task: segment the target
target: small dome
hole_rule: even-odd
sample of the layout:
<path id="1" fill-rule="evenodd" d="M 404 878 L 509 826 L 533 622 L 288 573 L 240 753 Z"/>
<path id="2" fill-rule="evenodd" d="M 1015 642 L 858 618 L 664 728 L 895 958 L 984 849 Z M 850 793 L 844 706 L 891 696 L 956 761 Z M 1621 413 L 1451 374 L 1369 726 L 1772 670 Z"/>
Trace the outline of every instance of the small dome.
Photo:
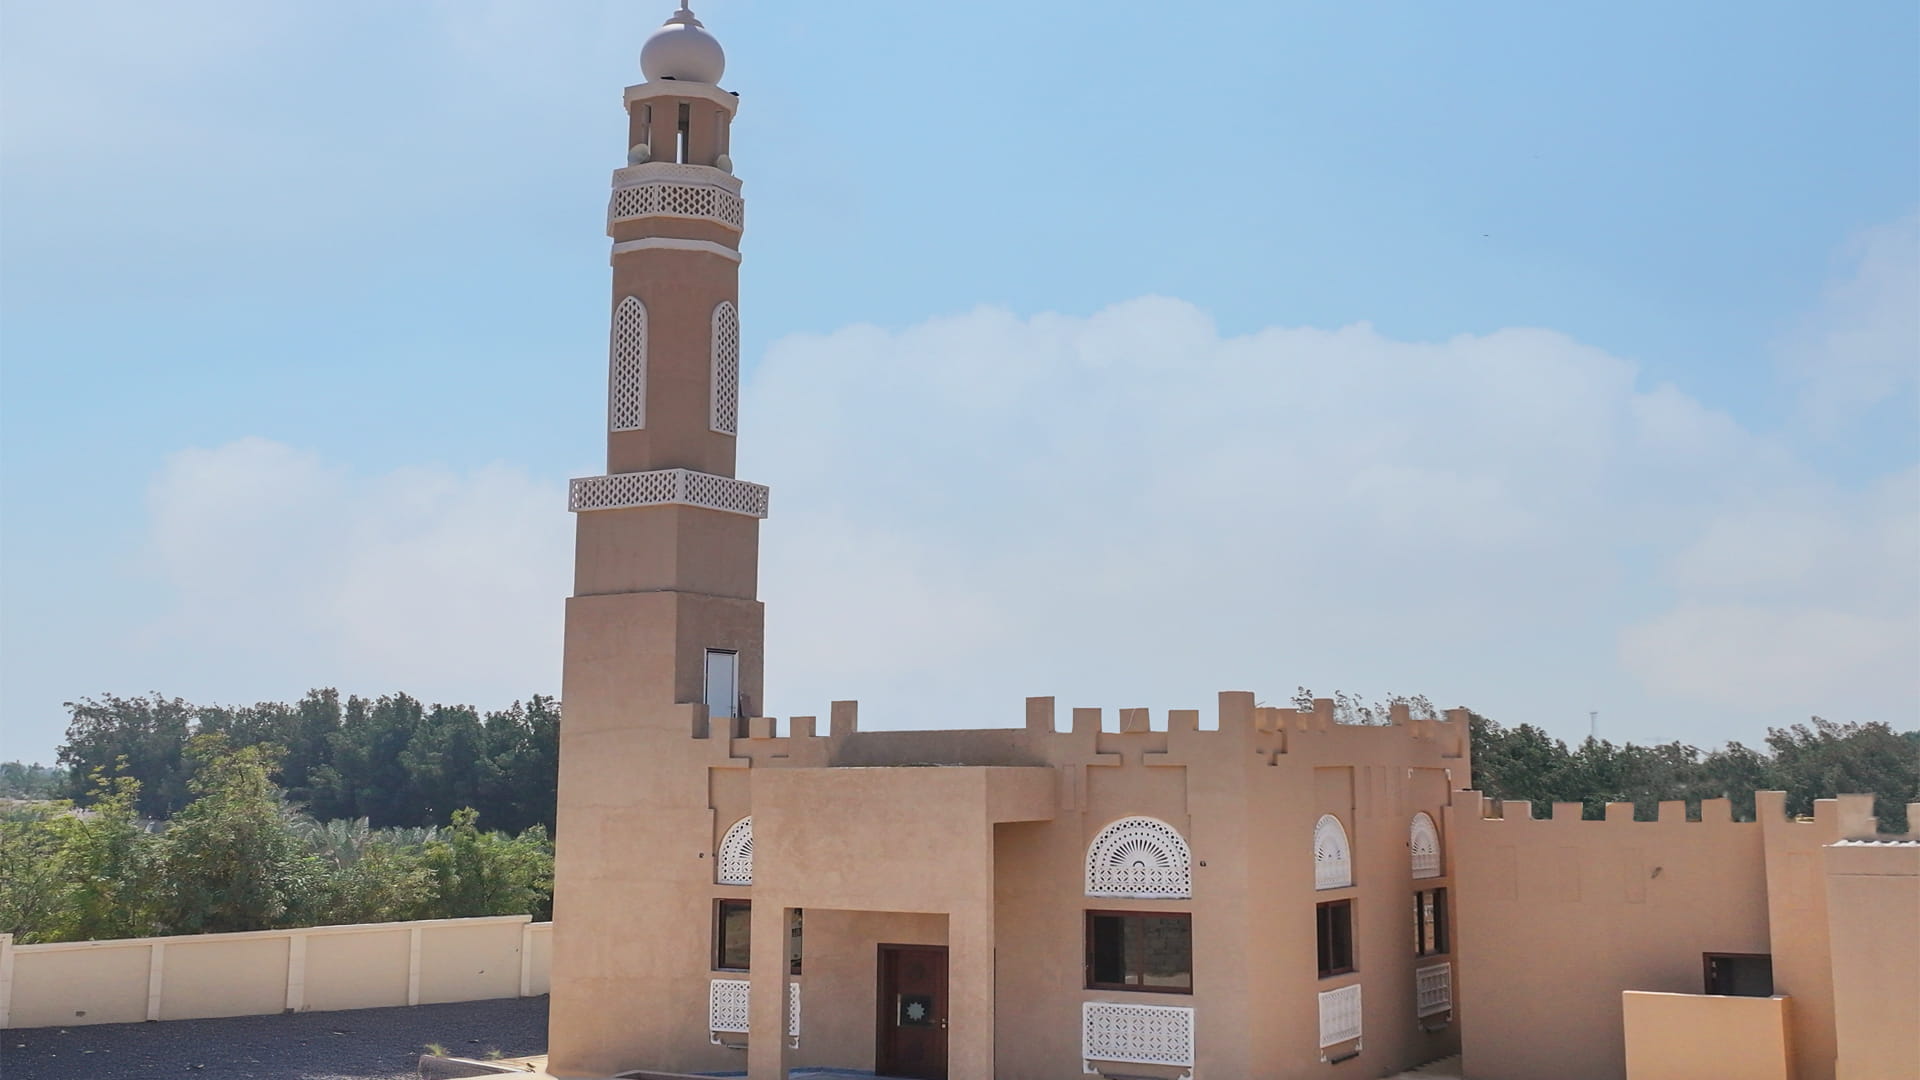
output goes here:
<path id="1" fill-rule="evenodd" d="M 720 45 L 682 1 L 681 7 L 644 43 L 640 58 L 643 75 L 649 82 L 665 79 L 711 84 L 717 84 L 724 73 L 725 57 Z"/>

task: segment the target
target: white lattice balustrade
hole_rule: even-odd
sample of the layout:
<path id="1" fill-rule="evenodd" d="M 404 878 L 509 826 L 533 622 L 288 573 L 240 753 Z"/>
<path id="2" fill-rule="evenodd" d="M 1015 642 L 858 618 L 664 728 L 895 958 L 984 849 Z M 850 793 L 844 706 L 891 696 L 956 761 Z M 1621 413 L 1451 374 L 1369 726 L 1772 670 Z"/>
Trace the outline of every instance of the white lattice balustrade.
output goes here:
<path id="1" fill-rule="evenodd" d="M 751 982 L 744 979 L 714 979 L 710 981 L 709 1002 L 709 1025 L 711 1042 L 719 1043 L 721 1034 L 747 1034 L 749 1030 Z M 799 983 L 789 982 L 787 986 L 787 1035 L 792 1041 L 800 1037 L 801 1000 Z"/>
<path id="2" fill-rule="evenodd" d="M 739 414 L 740 326 L 737 309 L 731 301 L 723 301 L 713 310 L 711 334 L 711 430 L 728 435 L 736 434 Z"/>
<path id="3" fill-rule="evenodd" d="M 1416 969 L 1417 1016 L 1422 1018 L 1451 1011 L 1451 963 L 1440 963 Z"/>
<path id="4" fill-rule="evenodd" d="M 750 981 L 741 979 L 713 979 L 710 983 L 709 1012 L 709 1029 L 716 1037 L 720 1033 L 745 1034 L 748 1030 Z"/>
<path id="5" fill-rule="evenodd" d="M 743 818 L 728 829 L 722 841 L 716 858 L 717 884 L 728 885 L 750 886 L 753 882 L 753 863 L 752 816 Z"/>
<path id="6" fill-rule="evenodd" d="M 569 509 L 575 512 L 632 508 L 668 504 L 681 504 L 765 519 L 768 513 L 770 495 L 768 487 L 735 479 L 681 469 L 670 469 L 573 479 L 570 483 Z"/>
<path id="7" fill-rule="evenodd" d="M 1361 985 L 1355 985 L 1323 992 L 1318 995 L 1319 1013 L 1319 1046 L 1324 1048 L 1362 1037 Z"/>
<path id="8" fill-rule="evenodd" d="M 668 216 L 703 220 L 738 230 L 743 228 L 744 207 L 738 179 L 716 169 L 672 163 L 649 163 L 616 171 L 608 208 L 608 223 L 652 216 Z"/>
<path id="9" fill-rule="evenodd" d="M 1096 1061 L 1192 1068 L 1195 1061 L 1195 1009 L 1188 1007 L 1156 1006 L 1109 1002 L 1084 1002 L 1082 1032 L 1083 1072 L 1097 1073 Z"/>
<path id="10" fill-rule="evenodd" d="M 1120 819 L 1103 828 L 1089 847 L 1086 868 L 1086 896 L 1149 898 L 1191 898 L 1191 855 L 1185 840 L 1173 826 L 1153 818 L 1137 816 Z"/>

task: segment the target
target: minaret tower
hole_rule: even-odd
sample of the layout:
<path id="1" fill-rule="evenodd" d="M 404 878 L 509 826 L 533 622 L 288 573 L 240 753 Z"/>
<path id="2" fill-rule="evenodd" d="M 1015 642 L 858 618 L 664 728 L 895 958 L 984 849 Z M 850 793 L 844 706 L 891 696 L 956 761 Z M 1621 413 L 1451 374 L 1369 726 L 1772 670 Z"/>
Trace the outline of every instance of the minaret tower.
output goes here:
<path id="1" fill-rule="evenodd" d="M 624 627 L 620 661 L 642 679 L 619 707 L 702 701 L 716 727 L 750 714 L 760 703 L 763 628 L 756 595 L 758 527 L 768 508 L 768 489 L 734 478 L 740 409 L 739 242 L 744 224 L 740 182 L 732 173 L 728 136 L 739 98 L 719 87 L 725 54 L 684 3 L 642 48 L 643 83 L 626 88 L 628 165 L 614 171 L 607 230 L 612 239 L 606 475 L 572 481 L 569 507 L 577 513 L 575 600 L 568 625 L 568 680 L 577 683 L 576 648 L 601 651 L 579 637 L 609 618 Z M 595 709 L 591 690 L 582 701 L 569 684 L 568 723 Z M 617 718 L 588 716 L 591 727 Z M 584 605 L 586 597 L 623 599 Z"/>

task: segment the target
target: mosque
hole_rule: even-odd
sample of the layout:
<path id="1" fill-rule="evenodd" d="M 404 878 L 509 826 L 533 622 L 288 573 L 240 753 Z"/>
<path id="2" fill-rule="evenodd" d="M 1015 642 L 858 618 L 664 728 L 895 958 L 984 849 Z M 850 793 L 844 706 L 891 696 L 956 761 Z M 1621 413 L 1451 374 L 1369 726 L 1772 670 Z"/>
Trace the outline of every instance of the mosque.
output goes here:
<path id="1" fill-rule="evenodd" d="M 741 99 L 724 88 L 722 47 L 684 5 L 643 46 L 641 83 L 625 88 L 626 164 L 614 171 L 606 225 L 612 239 L 606 473 L 571 482 L 577 533 L 573 595 L 567 602 L 549 1071 L 567 1077 L 742 1075 L 769 1080 L 810 1069 L 951 1079 L 1379 1077 L 1457 1054 L 1470 1077 L 1879 1077 L 1920 1060 L 1920 839 L 1877 835 L 1864 796 L 1824 802 L 1814 822 L 1788 821 L 1777 798 L 1762 797 L 1760 822 L 1733 822 L 1723 799 L 1636 823 L 1629 803 L 1602 821 L 1579 821 L 1578 803 L 1536 822 L 1525 803 L 1497 807 L 1470 790 L 1468 712 L 1395 716 L 1384 727 L 1336 724 L 1332 702 L 1272 709 L 1244 690 L 1220 693 L 1209 727 L 1198 710 L 1056 709 L 1053 698 L 1028 698 L 1016 725 L 982 730 L 861 730 L 854 701 L 834 702 L 826 718 L 763 716 L 763 608 L 757 597 L 759 523 L 770 513 L 769 488 L 736 477 L 741 368 L 738 274 L 745 207 L 729 132 Z M 1717 1072 L 1657 1071 L 1706 1053 Z"/>

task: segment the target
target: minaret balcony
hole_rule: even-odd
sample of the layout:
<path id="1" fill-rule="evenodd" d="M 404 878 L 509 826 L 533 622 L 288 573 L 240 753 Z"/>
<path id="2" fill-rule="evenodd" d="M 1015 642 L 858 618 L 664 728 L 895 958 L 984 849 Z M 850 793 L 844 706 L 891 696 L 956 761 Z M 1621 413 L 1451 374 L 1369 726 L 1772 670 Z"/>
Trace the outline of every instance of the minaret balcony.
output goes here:
<path id="1" fill-rule="evenodd" d="M 712 474 L 683 469 L 669 469 L 572 479 L 569 490 L 569 511 L 576 512 L 622 509 L 679 504 L 762 519 L 768 516 L 770 489 L 766 486 Z"/>
<path id="2" fill-rule="evenodd" d="M 650 162 L 617 169 L 613 175 L 613 188 L 608 207 L 608 227 L 610 231 L 615 223 L 649 217 L 672 217 L 710 222 L 738 232 L 743 229 L 744 211 L 740 180 L 715 167 L 668 162 Z"/>

